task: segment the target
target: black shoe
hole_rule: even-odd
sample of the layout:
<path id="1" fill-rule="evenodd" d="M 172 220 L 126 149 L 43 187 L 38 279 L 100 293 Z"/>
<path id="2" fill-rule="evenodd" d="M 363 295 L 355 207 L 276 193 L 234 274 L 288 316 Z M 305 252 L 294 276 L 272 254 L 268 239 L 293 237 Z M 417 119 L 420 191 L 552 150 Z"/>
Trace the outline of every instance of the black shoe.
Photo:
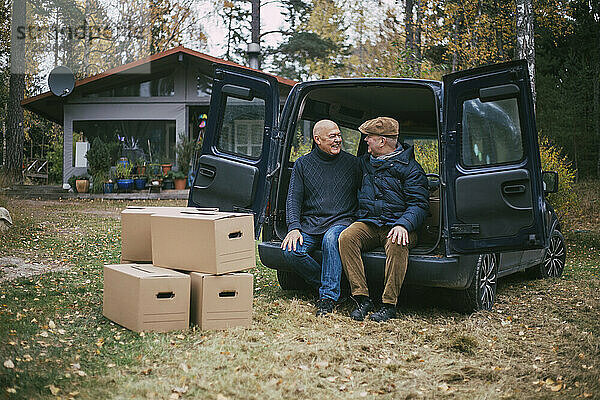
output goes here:
<path id="1" fill-rule="evenodd" d="M 384 322 L 396 317 L 396 310 L 395 305 L 383 303 L 379 310 L 374 313 L 370 315 L 369 319 L 376 322 Z"/>
<path id="2" fill-rule="evenodd" d="M 365 296 L 357 296 L 356 300 L 358 304 L 356 308 L 349 314 L 351 318 L 357 321 L 363 321 L 367 314 L 372 310 L 373 310 L 374 306 L 370 298 Z"/>
<path id="3" fill-rule="evenodd" d="M 328 314 L 332 313 L 335 303 L 332 299 L 327 298 L 319 299 L 319 300 L 317 304 L 318 310 L 317 308 L 316 316 L 319 317 L 325 316 Z"/>

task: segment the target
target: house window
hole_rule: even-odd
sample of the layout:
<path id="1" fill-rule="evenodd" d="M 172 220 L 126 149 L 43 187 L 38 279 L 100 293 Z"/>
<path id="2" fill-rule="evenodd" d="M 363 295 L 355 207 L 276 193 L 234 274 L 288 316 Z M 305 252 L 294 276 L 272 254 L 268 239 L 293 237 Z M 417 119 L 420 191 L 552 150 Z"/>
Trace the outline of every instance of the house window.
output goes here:
<path id="1" fill-rule="evenodd" d="M 89 97 L 93 98 L 102 97 L 167 97 L 174 96 L 174 74 L 169 74 L 169 75 L 150 80 L 120 86 L 100 92 L 84 94 L 83 97 Z"/>
<path id="2" fill-rule="evenodd" d="M 212 89 L 213 81 L 212 77 L 206 75 L 198 72 L 196 77 L 197 81 L 197 96 L 201 97 L 204 96 L 210 96 L 212 93 Z"/>
<path id="3" fill-rule="evenodd" d="M 478 99 L 473 99 L 463 102 L 461 156 L 463 165 L 470 167 L 505 164 L 518 162 L 524 158 L 523 143 L 519 115 L 518 102 L 516 98 L 494 101 L 482 102 Z"/>

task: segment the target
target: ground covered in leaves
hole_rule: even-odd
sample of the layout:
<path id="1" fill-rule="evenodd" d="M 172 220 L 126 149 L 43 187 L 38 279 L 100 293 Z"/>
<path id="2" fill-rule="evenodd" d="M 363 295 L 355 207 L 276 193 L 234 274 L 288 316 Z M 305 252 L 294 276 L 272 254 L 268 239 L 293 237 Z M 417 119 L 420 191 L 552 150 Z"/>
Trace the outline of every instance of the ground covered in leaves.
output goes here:
<path id="1" fill-rule="evenodd" d="M 167 333 L 135 333 L 114 324 L 102 316 L 102 264 L 118 262 L 120 250 L 120 210 L 131 204 L 154 205 L 158 202 L 72 201 L 46 202 L 0 199 L 0 205 L 10 209 L 15 225 L 0 241 L 0 370 L 0 398 L 57 398 L 70 399 L 128 398 L 180 399 L 379 398 L 385 399 L 462 398 L 484 399 L 493 398 L 600 398 L 600 226 L 587 218 L 583 230 L 575 223 L 565 228 L 569 254 L 564 277 L 554 280 L 531 280 L 523 273 L 500 280 L 495 310 L 465 315 L 453 311 L 446 294 L 424 289 L 407 290 L 399 307 L 399 317 L 387 324 L 353 322 L 347 316 L 352 304 L 342 303 L 331 318 L 314 318 L 314 298 L 299 292 L 282 292 L 272 271 L 260 265 L 251 271 L 255 276 L 254 322 L 252 328 L 223 331 L 201 331 L 196 329 Z M 185 202 L 164 202 L 160 205 L 181 205 Z"/>

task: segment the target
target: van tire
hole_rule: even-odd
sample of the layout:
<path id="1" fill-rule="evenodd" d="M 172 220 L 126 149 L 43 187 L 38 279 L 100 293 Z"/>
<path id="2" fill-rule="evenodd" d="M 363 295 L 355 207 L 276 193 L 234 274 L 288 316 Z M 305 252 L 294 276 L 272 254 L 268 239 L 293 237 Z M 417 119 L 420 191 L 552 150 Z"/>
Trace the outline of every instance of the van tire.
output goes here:
<path id="1" fill-rule="evenodd" d="M 281 270 L 277 270 L 277 277 L 280 287 L 284 290 L 305 290 L 309 288 L 309 287 L 301 277 L 294 272 Z"/>
<path id="2" fill-rule="evenodd" d="M 549 247 L 545 250 L 543 262 L 528 269 L 528 274 L 533 278 L 539 279 L 540 278 L 557 278 L 563 275 L 566 259 L 566 247 L 564 237 L 560 231 L 553 229 L 550 239 Z"/>
<path id="3" fill-rule="evenodd" d="M 498 275 L 498 259 L 497 255 L 490 253 L 480 254 L 476 264 L 474 276 L 468 288 L 462 291 L 462 307 L 465 312 L 474 312 L 482 310 L 491 310 L 495 301 Z"/>

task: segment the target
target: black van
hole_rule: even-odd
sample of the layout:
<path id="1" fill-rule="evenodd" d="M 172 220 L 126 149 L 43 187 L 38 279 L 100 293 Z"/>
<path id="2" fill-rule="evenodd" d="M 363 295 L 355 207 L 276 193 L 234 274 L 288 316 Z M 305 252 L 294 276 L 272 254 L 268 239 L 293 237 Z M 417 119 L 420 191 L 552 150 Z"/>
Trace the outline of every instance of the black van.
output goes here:
<path id="1" fill-rule="evenodd" d="M 363 121 L 380 116 L 392 117 L 400 121 L 400 137 L 405 142 L 415 145 L 417 160 L 425 167 L 430 183 L 430 214 L 419 233 L 419 243 L 410 253 L 405 283 L 454 289 L 469 310 L 491 309 L 494 302 L 498 277 L 526 269 L 541 277 L 559 277 L 565 265 L 565 246 L 557 217 L 544 195 L 558 190 L 557 172 L 542 172 L 527 63 L 522 60 L 463 71 L 444 76 L 443 81 L 383 78 L 337 79 L 304 82 L 294 85 L 281 111 L 277 80 L 268 74 L 232 67 L 216 66 L 210 109 L 202 150 L 188 204 L 195 207 L 219 207 L 222 211 L 254 212 L 257 238 L 262 234 L 258 247 L 261 263 L 276 270 L 282 289 L 298 289 L 304 286 L 303 280 L 293 273 L 283 258 L 280 243 L 287 233 L 285 205 L 293 161 L 311 148 L 311 130 L 315 122 L 325 118 L 335 121 L 342 130 L 344 150 L 360 156 L 366 151 L 366 144 L 357 128 Z M 377 292 L 382 287 L 385 255 L 380 249 L 363 255 L 369 285 Z"/>

